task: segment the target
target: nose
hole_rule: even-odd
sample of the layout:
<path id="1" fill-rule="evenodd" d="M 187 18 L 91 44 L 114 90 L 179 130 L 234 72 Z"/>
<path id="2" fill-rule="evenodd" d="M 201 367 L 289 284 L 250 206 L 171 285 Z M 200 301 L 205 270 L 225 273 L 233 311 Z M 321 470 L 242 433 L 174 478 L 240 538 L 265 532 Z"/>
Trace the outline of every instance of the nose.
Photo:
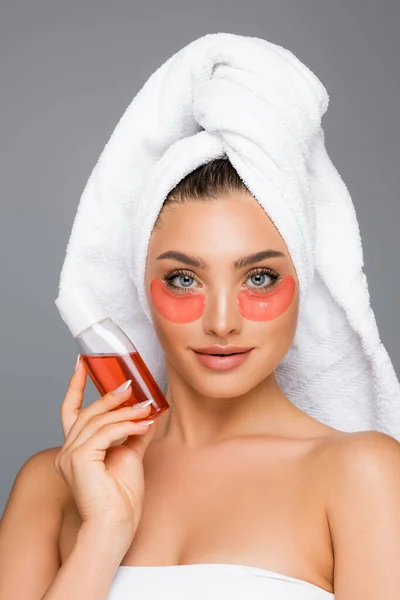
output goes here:
<path id="1" fill-rule="evenodd" d="M 223 337 L 230 333 L 241 331 L 242 321 L 242 317 L 239 311 L 237 300 L 237 294 L 228 289 L 220 290 L 209 291 L 207 295 L 205 306 L 205 310 L 203 314 L 203 325 L 205 333 L 213 333 L 221 337 Z"/>

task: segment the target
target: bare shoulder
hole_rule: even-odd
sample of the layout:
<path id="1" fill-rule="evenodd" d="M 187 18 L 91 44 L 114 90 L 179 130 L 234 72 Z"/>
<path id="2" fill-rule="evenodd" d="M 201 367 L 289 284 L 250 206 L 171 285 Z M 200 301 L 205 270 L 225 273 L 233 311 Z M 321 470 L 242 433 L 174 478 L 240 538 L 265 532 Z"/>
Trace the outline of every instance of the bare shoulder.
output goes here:
<path id="1" fill-rule="evenodd" d="M 333 480 L 338 477 L 342 478 L 359 473 L 359 477 L 372 476 L 375 471 L 385 470 L 387 474 L 393 469 L 398 469 L 400 457 L 400 443 L 394 438 L 383 432 L 372 430 L 345 433 L 335 429 L 333 434 L 326 437 L 323 443 L 323 447 L 325 458 L 325 467 L 330 470 Z"/>
<path id="2" fill-rule="evenodd" d="M 355 485 L 370 482 L 376 478 L 380 478 L 382 482 L 386 478 L 390 477 L 400 468 L 400 443 L 394 438 L 385 433 L 373 430 L 350 432 L 344 432 L 339 430 L 331 429 L 319 444 L 320 474 L 323 478 L 325 490 L 329 497 L 332 497 L 332 492 L 340 486 L 348 484 Z"/>
<path id="3" fill-rule="evenodd" d="M 315 472 L 319 497 L 324 507 L 329 524 L 333 526 L 344 502 L 349 512 L 357 509 L 357 502 L 364 493 L 368 493 L 372 502 L 375 494 L 377 504 L 383 502 L 382 495 L 389 490 L 393 491 L 393 482 L 400 482 L 400 443 L 394 438 L 385 433 L 373 430 L 350 432 L 346 432 L 331 428 L 327 428 L 322 436 L 314 447 L 313 457 L 315 461 L 316 468 Z"/>
<path id="4" fill-rule="evenodd" d="M 329 437 L 324 443 L 323 477 L 326 484 L 324 493 L 327 521 L 329 525 L 335 561 L 334 587 L 338 597 L 388 598 L 397 598 L 400 581 L 400 575 L 398 571 L 398 559 L 400 551 L 400 444 L 396 439 L 385 433 L 376 431 L 363 431 L 350 433 L 339 432 Z M 363 573 L 363 577 L 357 577 L 358 573 Z"/>
<path id="5" fill-rule="evenodd" d="M 55 468 L 54 460 L 60 448 L 56 447 L 40 451 L 28 458 L 17 473 L 0 522 L 0 598 L 17 597 L 21 600 L 28 598 L 41 598 L 60 568 L 60 562 L 58 548 L 58 538 L 63 516 L 64 505 L 70 496 L 69 488 Z M 24 591 L 21 590 L 21 581 L 25 582 Z"/>
<path id="6" fill-rule="evenodd" d="M 16 476 L 9 500 L 10 502 L 13 495 L 18 494 L 20 488 L 24 488 L 24 493 L 29 495 L 31 490 L 33 494 L 38 493 L 42 493 L 47 500 L 46 503 L 51 503 L 55 506 L 59 506 L 61 510 L 65 501 L 70 497 L 70 490 L 66 483 L 57 471 L 54 462 L 57 455 L 62 447 L 52 447 L 38 452 L 29 457 L 21 467 Z"/>
<path id="7" fill-rule="evenodd" d="M 325 485 L 324 495 L 327 519 L 330 528 L 332 541 L 336 553 L 348 556 L 351 548 L 355 551 L 356 546 L 367 540 L 381 548 L 388 544 L 383 537 L 397 528 L 400 541 L 400 443 L 394 438 L 382 432 L 370 430 L 350 433 L 340 432 L 328 437 L 324 444 L 323 477 Z M 379 525 L 377 531 L 373 524 Z"/>
<path id="8" fill-rule="evenodd" d="M 61 523 L 64 507 L 71 494 L 68 486 L 56 469 L 54 461 L 61 448 L 55 447 L 42 450 L 34 454 L 27 459 L 16 474 L 0 523 L 0 547 L 6 531 L 10 530 L 25 519 L 26 520 L 33 516 L 47 518 L 49 523 Z"/>

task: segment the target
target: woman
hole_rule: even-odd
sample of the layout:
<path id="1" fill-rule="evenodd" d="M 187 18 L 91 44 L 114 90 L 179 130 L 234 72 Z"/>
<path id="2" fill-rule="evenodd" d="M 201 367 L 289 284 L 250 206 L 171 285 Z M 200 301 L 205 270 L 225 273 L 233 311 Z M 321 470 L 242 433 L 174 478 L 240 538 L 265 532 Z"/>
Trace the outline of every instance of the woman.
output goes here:
<path id="1" fill-rule="evenodd" d="M 398 440 L 380 431 L 344 431 L 316 419 L 291 401 L 275 377 L 297 335 L 304 271 L 297 269 L 288 245 L 266 210 L 256 201 L 228 159 L 214 159 L 189 172 L 169 192 L 151 232 L 144 268 L 145 293 L 155 333 L 165 358 L 170 410 L 148 426 L 132 422 L 147 416 L 151 407 L 119 408 L 130 397 L 131 389 L 103 396 L 82 411 L 86 375 L 81 362 L 72 377 L 60 411 L 66 443 L 61 447 L 44 450 L 29 459 L 18 474 L 2 521 L 0 533 L 0 597 L 25 600 L 104 599 L 204 598 L 312 600 L 361 598 L 395 600 L 400 584 L 397 564 L 400 548 L 400 452 Z M 317 374 L 317 384 L 324 393 L 329 370 Z M 97 183 L 101 183 L 107 161 L 107 154 L 100 164 Z M 357 414 L 357 398 L 349 398 L 348 410 Z M 112 443 L 129 434 L 125 443 L 111 448 Z M 92 222 L 96 212 L 84 211 Z M 217 356 L 227 351 L 234 354 L 229 358 Z M 184 296 L 189 308 L 180 309 Z M 325 403 L 336 397 L 334 388 Z M 102 252 L 109 240 L 101 238 Z M 148 221 L 137 220 L 139 230 Z M 123 173 L 116 168 L 118 182 Z M 111 228 L 110 237 L 120 235 Z"/>
<path id="2" fill-rule="evenodd" d="M 399 442 L 377 431 L 346 433 L 325 425 L 296 408 L 281 391 L 273 372 L 293 342 L 298 316 L 298 289 L 296 273 L 284 242 L 272 222 L 246 189 L 228 161 L 216 160 L 192 173 L 169 195 L 151 237 L 146 270 L 146 288 L 157 335 L 165 353 L 169 385 L 167 395 L 172 408 L 149 426 L 132 424 L 132 409 L 117 407 L 130 396 L 130 388 L 115 397 L 110 394 L 81 410 L 86 376 L 82 363 L 72 377 L 61 411 L 67 447 L 42 451 L 27 461 L 18 476 L 3 518 L 0 540 L 1 598 L 59 600 L 72 597 L 126 599 L 130 590 L 141 598 L 170 597 L 165 571 L 172 568 L 174 594 L 188 586 L 194 598 L 197 588 L 211 575 L 201 567 L 214 569 L 226 580 L 226 594 L 246 593 L 248 598 L 349 598 L 354 597 L 395 599 L 398 592 L 398 558 L 400 517 Z M 294 293 L 281 300 L 276 313 L 256 322 L 240 314 L 236 295 L 248 289 L 264 298 L 291 276 L 296 284 Z M 150 290 L 155 277 L 178 298 L 184 294 L 203 294 L 206 299 L 204 312 L 198 319 L 176 323 Z M 107 447 L 122 435 L 131 435 L 128 444 L 107 452 L 107 471 L 79 467 L 78 462 L 103 461 L 103 453 L 93 451 L 109 423 L 117 424 L 107 432 Z M 231 348 L 246 353 L 246 360 L 237 362 L 209 356 Z M 136 410 L 134 419 L 148 415 L 150 406 Z M 80 446 L 86 451 L 72 460 L 71 450 Z M 133 567 L 143 567 L 144 579 L 137 579 Z M 217 597 L 210 577 L 208 598 Z M 203 266 L 193 265 L 193 256 L 206 262 Z M 267 249 L 277 255 L 262 257 Z M 99 496 L 89 502 L 99 486 Z M 245 582 L 237 576 L 247 573 Z M 241 258 L 243 265 L 233 266 Z"/>

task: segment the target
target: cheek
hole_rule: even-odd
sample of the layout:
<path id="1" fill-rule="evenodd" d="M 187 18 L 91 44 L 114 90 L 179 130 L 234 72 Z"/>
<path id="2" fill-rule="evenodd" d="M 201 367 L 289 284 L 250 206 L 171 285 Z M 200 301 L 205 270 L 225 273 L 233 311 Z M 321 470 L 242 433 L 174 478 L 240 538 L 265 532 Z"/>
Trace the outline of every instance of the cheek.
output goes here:
<path id="1" fill-rule="evenodd" d="M 162 316 L 175 323 L 188 323 L 199 319 L 203 314 L 205 306 L 205 296 L 200 293 L 191 292 L 184 295 L 179 295 L 175 294 L 166 288 L 162 281 L 158 278 L 153 278 L 150 285 L 150 293 L 155 306 Z"/>
<path id="2" fill-rule="evenodd" d="M 271 292 L 262 294 L 246 290 L 239 292 L 237 300 L 240 312 L 245 318 L 255 321 L 268 321 L 276 318 L 285 312 L 292 302 L 295 292 L 295 280 L 291 275 L 287 275 L 279 285 Z"/>

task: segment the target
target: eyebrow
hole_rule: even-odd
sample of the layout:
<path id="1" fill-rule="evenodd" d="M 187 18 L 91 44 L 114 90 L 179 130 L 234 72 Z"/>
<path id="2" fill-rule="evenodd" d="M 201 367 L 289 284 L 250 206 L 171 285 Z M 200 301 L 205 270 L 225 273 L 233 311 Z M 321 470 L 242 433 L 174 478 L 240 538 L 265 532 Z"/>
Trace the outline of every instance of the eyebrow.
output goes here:
<path id="1" fill-rule="evenodd" d="M 279 257 L 283 257 L 286 255 L 279 251 L 269 249 L 252 254 L 247 256 L 241 257 L 232 263 L 236 269 L 242 268 L 258 262 L 264 259 Z M 170 250 L 159 255 L 156 259 L 173 259 L 183 263 L 183 264 L 203 269 L 206 269 L 208 265 L 202 258 L 188 255 L 178 251 Z"/>

